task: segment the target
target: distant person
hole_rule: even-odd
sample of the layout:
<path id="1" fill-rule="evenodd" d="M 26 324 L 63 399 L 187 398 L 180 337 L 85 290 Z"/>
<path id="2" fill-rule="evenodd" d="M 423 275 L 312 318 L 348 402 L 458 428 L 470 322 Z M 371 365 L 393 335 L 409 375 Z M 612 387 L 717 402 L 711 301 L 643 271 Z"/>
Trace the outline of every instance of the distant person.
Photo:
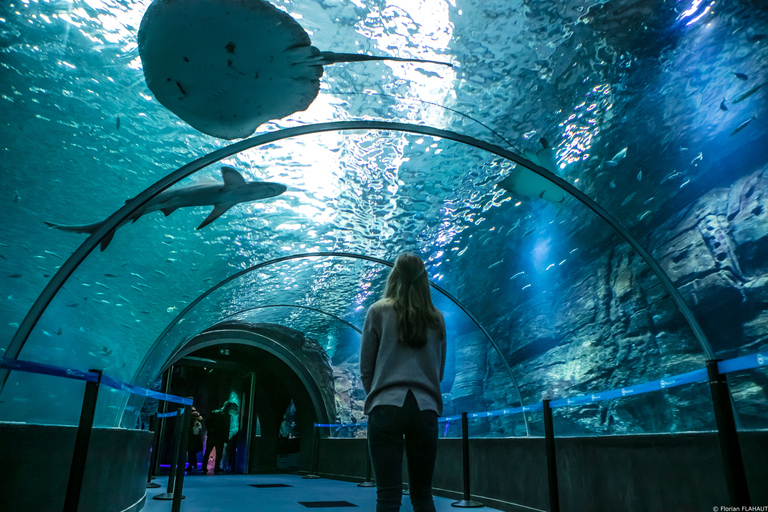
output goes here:
<path id="1" fill-rule="evenodd" d="M 230 424 L 230 412 L 237 410 L 237 406 L 234 402 L 226 401 L 221 409 L 215 410 L 208 414 L 206 421 L 207 438 L 203 460 L 203 474 L 207 474 L 207 467 L 211 452 L 215 447 L 216 451 L 215 458 L 214 474 L 218 474 L 222 471 L 220 467 L 224 449 L 224 444 L 229 440 Z"/>
<path id="2" fill-rule="evenodd" d="M 226 456 L 225 462 L 227 471 L 234 472 L 236 464 L 237 442 L 239 432 L 237 431 L 230 436 L 226 444 L 225 452 Z"/>
<path id="3" fill-rule="evenodd" d="M 443 314 L 432 305 L 428 278 L 422 260 L 415 254 L 407 252 L 399 255 L 387 281 L 384 298 L 372 305 L 367 314 L 361 345 L 360 368 L 363 386 L 366 392 L 365 411 L 368 416 L 368 443 L 377 485 L 377 512 L 395 512 L 400 510 L 402 491 L 402 469 L 403 447 L 407 455 L 410 495 L 414 512 L 433 512 L 432 483 L 437 450 L 438 428 L 437 419 L 442 410 L 442 398 L 440 388 L 446 357 L 446 338 Z"/>
<path id="4" fill-rule="evenodd" d="M 225 449 L 224 461 L 227 471 L 234 472 L 236 464 L 237 445 L 239 434 L 239 425 L 238 408 L 236 407 L 231 416 L 228 438 Z"/>
<path id="5" fill-rule="evenodd" d="M 193 407 L 191 407 L 191 420 L 190 429 L 188 433 L 187 454 L 188 464 L 187 470 L 188 474 L 195 474 L 197 471 L 197 454 L 203 450 L 202 432 L 203 422 L 203 418 L 197 410 Z"/>
<path id="6" fill-rule="evenodd" d="M 279 437 L 287 439 L 290 437 L 291 430 L 287 420 L 283 419 L 280 426 L 279 433 Z"/>

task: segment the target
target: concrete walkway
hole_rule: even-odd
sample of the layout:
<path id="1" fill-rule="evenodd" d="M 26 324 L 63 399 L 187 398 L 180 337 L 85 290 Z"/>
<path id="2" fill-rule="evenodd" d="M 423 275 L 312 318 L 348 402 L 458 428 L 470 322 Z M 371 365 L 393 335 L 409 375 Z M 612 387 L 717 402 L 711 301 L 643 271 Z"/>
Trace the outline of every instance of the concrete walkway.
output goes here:
<path id="1" fill-rule="evenodd" d="M 235 475 L 189 476 L 184 479 L 184 499 L 181 506 L 182 512 L 221 512 L 228 511 L 281 512 L 350 512 L 354 510 L 375 511 L 376 488 L 359 487 L 354 483 L 324 479 L 304 479 L 296 475 Z M 172 501 L 153 500 L 153 496 L 166 492 L 167 477 L 158 477 L 155 481 L 163 487 L 156 489 L 147 489 L 147 502 L 143 512 L 171 512 Z M 436 512 L 455 512 L 463 509 L 450 506 L 455 500 L 435 497 Z M 402 501 L 401 512 L 413 512 L 408 495 Z M 494 508 L 482 507 L 480 511 L 497 512 Z"/>

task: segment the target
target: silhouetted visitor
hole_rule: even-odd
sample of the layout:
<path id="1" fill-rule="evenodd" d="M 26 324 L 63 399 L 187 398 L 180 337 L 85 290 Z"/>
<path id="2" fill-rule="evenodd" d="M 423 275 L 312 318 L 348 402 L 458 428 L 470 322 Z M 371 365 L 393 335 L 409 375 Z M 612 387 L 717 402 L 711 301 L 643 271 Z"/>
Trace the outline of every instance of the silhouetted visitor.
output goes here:
<path id="1" fill-rule="evenodd" d="M 225 462 L 227 472 L 228 471 L 234 472 L 236 464 L 237 443 L 239 431 L 235 431 L 234 434 L 231 434 L 226 444 L 225 453 L 226 457 Z"/>
<path id="2" fill-rule="evenodd" d="M 208 414 L 206 421 L 207 438 L 203 461 L 203 467 L 202 472 L 207 475 L 207 467 L 211 452 L 215 448 L 216 450 L 214 471 L 215 475 L 222 472 L 220 466 L 224 449 L 224 444 L 229 440 L 230 426 L 230 411 L 237 411 L 237 406 L 234 402 L 226 401 L 221 409 L 215 410 Z"/>
<path id="3" fill-rule="evenodd" d="M 191 406 L 191 420 L 190 429 L 188 433 L 187 453 L 188 465 L 187 470 L 188 474 L 193 474 L 197 472 L 197 454 L 203 450 L 202 431 L 202 426 L 203 418 L 195 408 Z"/>
<path id="4" fill-rule="evenodd" d="M 360 363 L 362 382 L 366 392 L 365 411 L 368 416 L 368 443 L 377 485 L 377 512 L 399 511 L 402 493 L 402 463 L 404 446 L 407 456 L 410 496 L 414 512 L 433 512 L 432 483 L 436 457 L 438 433 L 438 416 L 442 411 L 442 398 L 440 388 L 446 358 L 446 341 L 444 320 L 441 312 L 432 305 L 428 278 L 423 262 L 417 255 L 407 252 L 399 255 L 388 278 L 384 298 L 372 305 L 367 314 L 362 340 Z"/>

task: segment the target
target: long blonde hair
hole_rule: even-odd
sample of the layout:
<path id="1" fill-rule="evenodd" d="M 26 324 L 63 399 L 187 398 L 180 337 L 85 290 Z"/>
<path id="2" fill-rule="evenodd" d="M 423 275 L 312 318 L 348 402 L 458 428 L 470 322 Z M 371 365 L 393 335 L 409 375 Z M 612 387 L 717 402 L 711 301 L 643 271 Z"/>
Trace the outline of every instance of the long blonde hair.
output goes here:
<path id="1" fill-rule="evenodd" d="M 399 255 L 388 278 L 384 298 L 392 303 L 398 317 L 397 331 L 399 340 L 406 345 L 416 348 L 425 346 L 427 342 L 427 332 L 430 327 L 440 329 L 442 338 L 445 334 L 440 312 L 434 306 L 431 300 L 429 281 L 424 264 L 419 256 L 411 252 L 406 252 Z"/>

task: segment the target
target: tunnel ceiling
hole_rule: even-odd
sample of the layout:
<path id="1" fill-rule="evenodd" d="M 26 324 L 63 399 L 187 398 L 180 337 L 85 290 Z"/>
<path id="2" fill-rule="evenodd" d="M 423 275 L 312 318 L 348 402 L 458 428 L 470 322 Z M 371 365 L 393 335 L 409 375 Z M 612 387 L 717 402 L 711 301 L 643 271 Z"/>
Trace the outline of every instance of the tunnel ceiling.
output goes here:
<path id="1" fill-rule="evenodd" d="M 403 250 L 415 250 L 425 259 L 431 280 L 457 298 L 491 335 L 473 345 L 477 327 L 451 300 L 434 297 L 447 312 L 457 361 L 483 346 L 488 372 L 500 376 L 443 392 L 477 398 L 474 408 L 519 403 L 505 366 L 512 368 L 525 401 L 624 385 L 701 367 L 704 352 L 657 277 L 624 239 L 573 196 L 557 203 L 551 188 L 502 187 L 497 184 L 524 171 L 509 160 L 453 140 L 394 130 L 340 130 L 292 137 L 226 157 L 174 185 L 173 189 L 222 181 L 222 165 L 236 169 L 245 180 L 284 184 L 284 194 L 236 205 L 200 230 L 212 207 L 151 212 L 121 226 L 103 251 L 97 247 L 66 281 L 34 327 L 18 358 L 78 368 L 101 368 L 116 378 L 147 386 L 169 356 L 191 337 L 225 318 L 285 325 L 303 332 L 325 348 L 336 372 L 352 379 L 358 334 L 338 318 L 362 328 L 366 309 L 382 293 L 387 268 L 374 262 L 341 257 L 320 257 L 280 262 L 243 275 L 217 290 L 181 318 L 186 307 L 224 279 L 260 263 L 298 253 L 345 252 L 391 261 Z M 533 159 L 545 141 L 554 151 L 554 172 L 605 209 L 651 252 L 693 310 L 718 355 L 725 358 L 765 347 L 768 328 L 768 230 L 763 212 L 768 206 L 767 96 L 768 10 L 763 2 L 637 1 L 301 1 L 272 3 L 298 21 L 320 50 L 445 61 L 454 67 L 423 63 L 353 62 L 325 66 L 317 99 L 305 110 L 260 126 L 255 135 L 331 121 L 381 120 L 428 126 L 459 133 Z M 145 83 L 136 35 L 149 1 L 86 0 L 12 1 L 0 5 L 0 83 L 3 211 L 1 261 L 0 351 L 5 351 L 39 294 L 88 235 L 52 228 L 48 225 L 85 225 L 105 220 L 129 200 L 182 166 L 233 143 L 195 131 L 159 103 Z M 46 421 L 51 412 L 28 396 L 50 388 L 50 378 L 13 373 L 0 399 L 0 417 Z M 117 393 L 99 413 L 107 425 L 122 414 L 127 399 Z M 638 427 L 647 430 L 697 429 L 702 423 Z M 59 395 L 78 402 L 76 384 L 66 384 Z M 55 414 L 59 421 L 75 421 L 63 406 Z M 676 397 L 673 407 L 699 401 Z M 762 404 L 748 414 L 765 418 Z M 507 425 L 504 434 L 519 432 L 519 425 Z"/>

